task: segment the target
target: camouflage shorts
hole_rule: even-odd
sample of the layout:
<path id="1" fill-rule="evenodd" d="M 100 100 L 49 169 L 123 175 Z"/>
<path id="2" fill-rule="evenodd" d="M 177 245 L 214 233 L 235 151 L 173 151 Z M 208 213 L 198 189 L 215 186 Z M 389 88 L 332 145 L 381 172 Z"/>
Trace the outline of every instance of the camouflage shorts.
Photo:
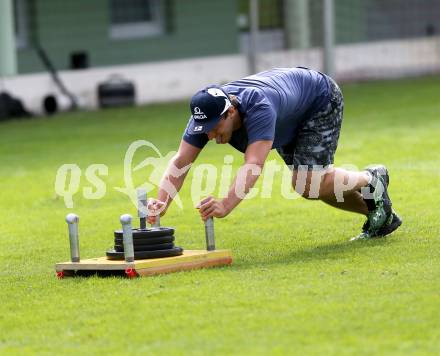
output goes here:
<path id="1" fill-rule="evenodd" d="M 325 167 L 333 163 L 334 157 L 338 142 L 342 122 L 344 102 L 342 94 L 337 84 L 331 78 L 327 77 L 331 88 L 330 98 L 327 106 L 316 112 L 306 119 L 299 128 L 297 134 L 295 141 L 290 144 L 276 149 L 288 166 L 297 171 L 299 165 L 310 170 L 319 168 L 314 166 Z"/>

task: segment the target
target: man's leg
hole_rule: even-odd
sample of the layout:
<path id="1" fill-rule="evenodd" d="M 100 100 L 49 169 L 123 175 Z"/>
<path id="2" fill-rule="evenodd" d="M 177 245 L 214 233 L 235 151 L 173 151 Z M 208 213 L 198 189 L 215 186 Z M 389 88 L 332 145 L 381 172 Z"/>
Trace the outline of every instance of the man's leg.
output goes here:
<path id="1" fill-rule="evenodd" d="M 362 172 L 355 172 L 331 167 L 337 146 L 342 121 L 344 104 L 342 94 L 334 81 L 329 78 L 330 92 L 328 105 L 307 119 L 298 129 L 297 136 L 294 142 L 277 150 L 287 165 L 293 168 L 293 174 L 292 185 L 297 192 L 308 199 L 320 199 L 328 204 L 341 209 L 366 215 L 367 219 L 362 228 L 362 233 L 355 239 L 361 239 L 384 236 L 389 234 L 399 227 L 402 222 L 398 215 L 392 210 L 392 205 L 387 192 L 389 181 L 388 173 L 385 167 L 381 166 L 370 168 Z M 317 165 L 321 170 L 313 170 Z"/>
<path id="2" fill-rule="evenodd" d="M 364 239 L 386 236 L 398 228 L 402 223 L 402 219 L 396 214 L 392 208 L 392 204 L 387 191 L 389 180 L 388 172 L 384 166 L 377 166 L 362 172 L 347 171 L 341 168 L 332 168 L 325 170 L 299 170 L 293 170 L 292 184 L 295 190 L 301 195 L 307 199 L 319 199 L 330 205 L 340 209 L 360 213 L 366 215 L 367 219 L 363 226 L 361 234 L 351 240 Z"/>
<path id="3" fill-rule="evenodd" d="M 340 209 L 367 215 L 368 209 L 366 204 L 360 192 L 361 188 L 367 186 L 371 176 L 365 171 L 358 172 L 350 171 L 340 168 L 328 168 L 325 172 L 312 170 L 298 174 L 298 170 L 293 170 L 292 182 L 292 186 L 299 194 L 308 199 L 318 199 L 330 205 Z M 313 180 L 313 175 L 317 176 Z"/>

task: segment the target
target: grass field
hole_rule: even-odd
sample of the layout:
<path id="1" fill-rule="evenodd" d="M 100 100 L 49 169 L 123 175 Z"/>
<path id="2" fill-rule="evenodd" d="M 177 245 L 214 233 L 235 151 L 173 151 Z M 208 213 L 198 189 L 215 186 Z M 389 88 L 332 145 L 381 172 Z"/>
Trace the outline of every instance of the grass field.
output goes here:
<path id="1" fill-rule="evenodd" d="M 339 211 L 316 201 L 284 200 L 276 189 L 281 177 L 276 178 L 273 199 L 255 199 L 244 202 L 226 219 L 216 221 L 217 246 L 233 250 L 234 262 L 232 267 L 179 273 L 133 280 L 118 278 L 81 278 L 57 280 L 54 275 L 54 263 L 69 259 L 67 231 L 64 216 L 71 211 L 80 215 L 81 256 L 85 258 L 102 255 L 112 243 L 112 231 L 119 226 L 118 218 L 123 213 L 136 213 L 127 197 L 113 188 L 123 186 L 123 158 L 128 145 L 136 139 L 151 140 L 163 153 L 175 149 L 188 117 L 188 103 L 95 112 L 68 113 L 47 119 L 1 123 L 0 128 L 0 208 L 0 279 L 0 353 L 102 353 L 144 352 L 151 354 L 262 354 L 266 353 L 317 354 L 438 354 L 440 350 L 440 224 L 439 220 L 440 174 L 440 77 L 343 86 L 347 110 L 335 163 L 362 166 L 372 163 L 386 163 L 391 173 L 391 196 L 405 223 L 392 237 L 380 240 L 350 243 L 348 239 L 358 233 L 364 217 Z M 75 209 L 69 210 L 53 190 L 56 170 L 64 163 L 77 163 L 83 172 L 91 163 L 103 163 L 109 167 L 109 175 L 103 178 L 107 187 L 107 194 L 101 200 L 86 200 L 80 192 L 73 197 Z M 203 227 L 190 198 L 190 183 L 182 189 L 183 211 L 174 205 L 162 220 L 164 225 L 175 226 L 178 243 L 187 249 L 204 247 Z M 197 161 L 221 165 L 225 154 L 234 154 L 234 168 L 238 168 L 241 158 L 231 147 L 211 143 Z M 81 188 L 90 185 L 82 176 Z M 135 178 L 138 183 L 143 178 L 140 172 Z M 269 158 L 278 157 L 274 151 Z"/>

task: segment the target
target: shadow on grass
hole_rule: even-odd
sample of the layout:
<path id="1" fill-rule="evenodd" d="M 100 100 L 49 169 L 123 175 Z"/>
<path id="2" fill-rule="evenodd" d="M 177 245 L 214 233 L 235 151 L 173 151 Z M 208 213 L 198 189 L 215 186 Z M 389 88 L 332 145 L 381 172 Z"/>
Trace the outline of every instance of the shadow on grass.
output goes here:
<path id="1" fill-rule="evenodd" d="M 247 269 L 251 267 L 283 264 L 302 263 L 306 263 L 323 260 L 333 260 L 356 256 L 356 255 L 378 247 L 386 247 L 395 243 L 395 239 L 389 238 L 378 239 L 366 241 L 357 241 L 353 242 L 347 241 L 326 243 L 316 246 L 310 246 L 294 250 L 288 250 L 283 245 L 283 250 L 278 250 L 274 245 L 271 250 L 264 255 L 257 255 L 247 256 L 246 260 L 234 260 L 234 268 L 239 269 Z"/>

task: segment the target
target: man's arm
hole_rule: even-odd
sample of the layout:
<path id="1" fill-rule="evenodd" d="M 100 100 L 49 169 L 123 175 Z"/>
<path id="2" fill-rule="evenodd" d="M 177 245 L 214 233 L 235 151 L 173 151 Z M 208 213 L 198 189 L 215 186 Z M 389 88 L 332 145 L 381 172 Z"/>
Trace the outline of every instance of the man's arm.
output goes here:
<path id="1" fill-rule="evenodd" d="M 272 147 L 272 141 L 256 141 L 248 146 L 245 153 L 245 162 L 240 168 L 228 193 L 227 197 L 221 200 L 217 200 L 212 197 L 207 197 L 200 203 L 198 207 L 203 220 L 205 220 L 212 216 L 217 217 L 223 217 L 229 214 L 244 198 L 249 191 L 255 184 L 262 171 L 266 159 Z"/>
<path id="2" fill-rule="evenodd" d="M 180 190 L 192 163 L 194 162 L 201 151 L 201 149 L 181 140 L 181 141 L 178 151 L 175 156 L 171 159 L 159 185 L 159 187 L 157 199 L 151 199 L 148 204 L 148 209 L 153 212 L 153 215 L 155 210 L 160 210 L 161 214 L 164 214 L 174 197 Z M 149 216 L 149 223 L 153 223 L 154 217 L 155 216 Z"/>

